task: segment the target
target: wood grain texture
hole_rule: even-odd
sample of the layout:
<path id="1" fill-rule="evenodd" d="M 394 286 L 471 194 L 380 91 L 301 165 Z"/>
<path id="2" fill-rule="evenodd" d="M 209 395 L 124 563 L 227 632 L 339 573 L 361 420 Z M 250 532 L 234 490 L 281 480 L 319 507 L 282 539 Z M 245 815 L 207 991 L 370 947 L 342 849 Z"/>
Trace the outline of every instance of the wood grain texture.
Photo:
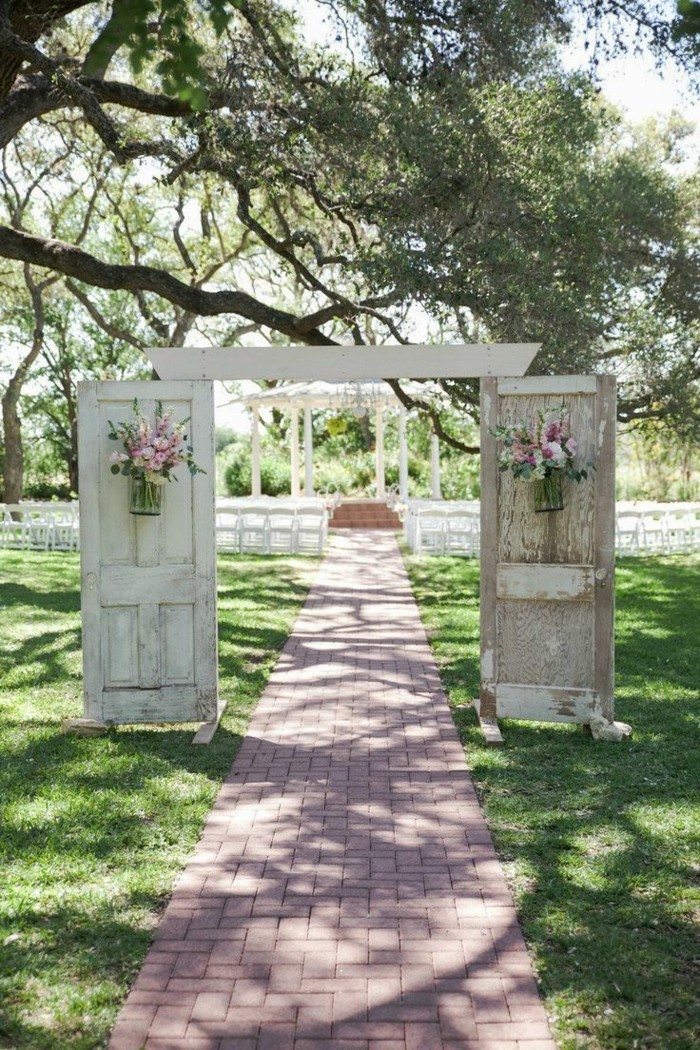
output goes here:
<path id="1" fill-rule="evenodd" d="M 101 614 L 99 597 L 100 555 L 103 545 L 101 532 L 100 501 L 101 486 L 97 483 L 100 465 L 98 437 L 98 417 L 97 382 L 91 381 L 78 383 L 78 440 L 80 495 L 81 599 L 82 624 L 84 715 L 89 718 L 102 721 L 103 664 Z"/>
<path id="2" fill-rule="evenodd" d="M 215 437 L 213 384 L 209 382 L 194 383 L 192 414 L 192 441 L 201 465 L 208 473 L 195 475 L 192 480 L 192 504 L 196 511 L 195 548 L 195 604 L 194 637 L 195 681 L 197 685 L 197 717 L 204 722 L 216 719 L 218 696 L 217 581 L 215 534 Z"/>
<path id="3" fill-rule="evenodd" d="M 105 689 L 105 708 L 109 713 L 105 721 L 115 724 L 190 722 L 202 721 L 196 713 L 197 705 L 196 686 L 165 686 L 152 689 Z"/>
<path id="4" fill-rule="evenodd" d="M 159 627 L 161 650 L 161 684 L 166 685 L 185 684 L 194 685 L 195 660 L 194 629 L 194 599 L 185 604 L 162 604 L 159 609 L 160 619 Z"/>
<path id="5" fill-rule="evenodd" d="M 138 603 L 138 653 L 139 685 L 141 689 L 159 688 L 161 681 L 161 668 L 160 653 L 161 647 L 159 606 L 151 601 Z"/>
<path id="6" fill-rule="evenodd" d="M 121 607 L 104 609 L 102 613 L 102 661 L 104 669 L 104 684 L 110 688 L 137 687 L 139 683 L 138 628 L 138 605 L 129 606 L 122 603 Z"/>
<path id="7" fill-rule="evenodd" d="M 497 424 L 498 412 L 497 384 L 494 378 L 481 379 L 481 444 L 480 469 L 481 513 L 480 631 L 480 657 L 481 675 L 480 698 L 480 718 L 493 720 L 496 716 L 496 684 L 499 678 L 498 655 L 499 654 L 496 611 L 496 571 L 498 559 L 498 470 L 496 441 L 490 436 L 490 430 Z"/>
<path id="8" fill-rule="evenodd" d="M 597 579 L 595 609 L 595 632 L 594 641 L 596 657 L 595 684 L 603 717 L 611 721 L 614 719 L 614 643 L 615 571 L 615 437 L 616 415 L 616 379 L 612 376 L 600 376 L 597 383 L 596 400 L 596 459 L 597 463 L 595 537 Z"/>
<path id="9" fill-rule="evenodd" d="M 590 722 L 593 717 L 613 719 L 615 380 L 611 377 L 533 377 L 482 381 L 482 421 L 489 417 L 488 426 L 482 425 L 482 539 L 487 536 L 485 561 L 482 556 L 482 694 L 488 698 L 488 716 Z M 563 401 L 569 408 L 572 434 L 578 442 L 577 467 L 592 461 L 597 468 L 580 484 L 564 480 L 564 511 L 536 514 L 531 484 L 516 480 L 510 472 L 496 472 L 497 443 L 487 432 L 496 420 L 504 426 L 531 419 L 537 411 L 557 410 Z M 495 636 L 493 660 L 489 652 Z"/>
<path id="10" fill-rule="evenodd" d="M 529 601 L 508 601 L 497 602 L 499 682 L 582 688 L 593 687 L 593 653 L 594 621 L 592 604 L 583 602 Z"/>
<path id="11" fill-rule="evenodd" d="M 497 567 L 497 598 L 502 598 L 540 600 L 550 599 L 588 601 L 593 601 L 595 580 L 592 566 L 578 566 L 515 564 L 507 564 L 499 563 Z"/>
<path id="12" fill-rule="evenodd" d="M 594 475 L 579 483 L 563 479 L 564 510 L 555 512 L 535 513 L 532 485 L 514 477 L 511 472 L 499 472 L 498 558 L 500 562 L 526 563 L 530 562 L 587 565 L 593 564 L 594 536 Z M 577 462 L 582 464 L 595 459 L 595 422 L 594 397 L 587 395 L 567 397 L 571 420 L 571 431 L 579 443 Z M 511 396 L 499 398 L 499 422 L 504 425 L 512 425 L 521 420 L 530 420 L 538 410 L 557 409 L 561 402 L 556 398 L 530 396 Z"/>
<path id="13" fill-rule="evenodd" d="M 154 566 L 148 573 L 142 573 L 142 566 L 106 566 L 102 573 L 100 592 L 100 598 L 103 606 L 124 604 L 126 594 L 131 602 L 144 602 L 151 600 L 194 603 L 195 597 L 195 573 L 193 565 L 165 565 Z"/>

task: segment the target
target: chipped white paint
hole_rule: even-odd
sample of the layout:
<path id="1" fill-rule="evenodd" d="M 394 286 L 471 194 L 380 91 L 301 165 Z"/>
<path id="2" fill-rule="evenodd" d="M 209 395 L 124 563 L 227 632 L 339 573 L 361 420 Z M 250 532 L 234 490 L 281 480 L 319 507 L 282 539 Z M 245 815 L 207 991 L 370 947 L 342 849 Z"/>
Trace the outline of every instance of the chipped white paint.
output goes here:
<path id="1" fill-rule="evenodd" d="M 587 689 L 563 688 L 504 683 L 496 685 L 497 716 L 525 720 L 588 723 L 597 709 L 597 695 L 593 690 Z"/>
<path id="2" fill-rule="evenodd" d="M 614 495 L 614 450 L 615 382 L 613 377 L 572 376 L 482 379 L 482 497 L 481 618 L 482 674 L 480 709 L 483 718 L 505 717 L 589 723 L 600 716 L 606 724 L 613 725 Z M 564 482 L 564 511 L 535 513 L 532 486 L 498 470 L 497 443 L 488 432 L 493 426 L 530 418 L 537 411 L 555 408 L 564 397 L 569 408 L 572 432 L 579 443 L 579 462 L 594 461 L 597 469 L 580 484 Z"/>
<path id="3" fill-rule="evenodd" d="M 217 677 L 213 395 L 211 383 L 91 382 L 79 383 L 79 429 L 82 590 L 85 716 L 115 723 L 215 720 L 217 711 Z M 185 466 L 178 469 L 178 481 L 164 486 L 162 516 L 142 517 L 129 514 L 129 479 L 110 474 L 109 455 L 118 447 L 108 439 L 109 424 L 131 420 L 134 397 L 147 415 L 154 417 L 156 397 L 174 410 L 176 420 L 192 417 L 188 429 L 196 460 L 206 473 L 191 477 Z"/>
<path id="4" fill-rule="evenodd" d="M 554 600 L 593 600 L 595 579 L 591 566 L 528 564 L 514 564 L 500 563 L 497 567 L 497 598 L 503 599 Z"/>
<path id="5" fill-rule="evenodd" d="M 528 377 L 499 379 L 497 387 L 499 396 L 528 395 L 558 395 L 595 394 L 597 376 L 532 376 Z"/>

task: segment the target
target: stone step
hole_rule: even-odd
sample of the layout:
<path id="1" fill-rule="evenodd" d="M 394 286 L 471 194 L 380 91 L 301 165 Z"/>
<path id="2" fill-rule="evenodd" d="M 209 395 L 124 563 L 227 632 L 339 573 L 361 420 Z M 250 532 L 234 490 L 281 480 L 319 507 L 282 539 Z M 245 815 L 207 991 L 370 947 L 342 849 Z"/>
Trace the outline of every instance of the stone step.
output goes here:
<path id="1" fill-rule="evenodd" d="M 336 509 L 330 522 L 330 528 L 373 528 L 400 529 L 401 525 L 398 515 L 384 504 L 377 501 L 368 501 L 354 500 L 346 503 L 342 503 Z"/>

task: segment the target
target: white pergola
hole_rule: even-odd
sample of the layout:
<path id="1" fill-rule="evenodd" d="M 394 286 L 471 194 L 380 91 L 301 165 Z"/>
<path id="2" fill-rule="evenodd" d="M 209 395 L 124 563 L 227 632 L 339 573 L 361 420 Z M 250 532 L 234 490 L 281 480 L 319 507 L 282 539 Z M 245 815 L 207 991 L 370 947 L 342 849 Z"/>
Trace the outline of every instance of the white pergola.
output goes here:
<path id="1" fill-rule="evenodd" d="M 314 409 L 332 409 L 351 412 L 359 416 L 372 413 L 374 417 L 376 438 L 376 492 L 378 500 L 385 497 L 384 414 L 387 409 L 399 409 L 399 492 L 403 500 L 408 497 L 408 468 L 406 434 L 407 411 L 388 383 L 380 380 L 330 381 L 313 381 L 282 384 L 273 388 L 258 391 L 234 401 L 250 408 L 252 416 L 252 496 L 261 495 L 260 460 L 260 410 L 273 408 L 290 413 L 291 495 L 297 497 L 301 495 L 299 417 L 303 411 L 304 427 L 304 495 L 313 496 L 313 435 L 312 422 Z M 432 434 L 431 458 L 432 496 L 441 499 L 438 437 Z M 428 384 L 405 382 L 401 386 L 409 396 L 424 399 L 436 396 L 437 391 Z"/>

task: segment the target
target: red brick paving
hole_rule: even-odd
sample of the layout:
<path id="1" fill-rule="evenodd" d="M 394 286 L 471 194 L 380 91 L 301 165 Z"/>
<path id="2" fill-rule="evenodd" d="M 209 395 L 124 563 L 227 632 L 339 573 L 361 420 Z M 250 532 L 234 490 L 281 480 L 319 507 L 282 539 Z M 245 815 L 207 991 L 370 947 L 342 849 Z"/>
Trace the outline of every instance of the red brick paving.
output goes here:
<path id="1" fill-rule="evenodd" d="M 555 1050 L 513 905 L 483 818 L 394 537 L 383 532 L 337 534 L 252 720 L 248 732 L 207 822 L 195 855 L 179 880 L 147 958 L 113 1031 L 109 1050 L 422 1050 Z"/>

